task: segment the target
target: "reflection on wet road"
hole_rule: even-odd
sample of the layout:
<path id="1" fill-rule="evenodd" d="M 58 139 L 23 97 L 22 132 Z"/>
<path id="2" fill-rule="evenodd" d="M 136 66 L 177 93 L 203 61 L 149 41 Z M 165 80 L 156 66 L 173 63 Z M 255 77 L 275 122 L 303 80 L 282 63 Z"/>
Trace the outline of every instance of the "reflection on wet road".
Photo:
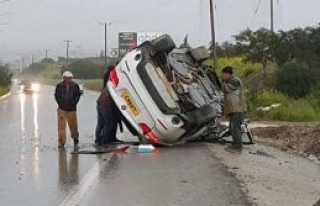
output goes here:
<path id="1" fill-rule="evenodd" d="M 0 204 L 5 206 L 18 205 L 62 205 L 140 205 L 222 205 L 246 205 L 244 197 L 236 180 L 224 170 L 225 169 L 203 144 L 193 146 L 186 145 L 175 148 L 161 148 L 152 154 L 138 154 L 136 150 L 131 148 L 128 154 L 79 155 L 70 153 L 73 149 L 73 143 L 69 137 L 66 149 L 57 149 L 57 107 L 53 97 L 54 87 L 50 86 L 41 86 L 40 92 L 32 94 L 24 94 L 14 90 L 9 97 L 0 100 L 0 129 L 1 133 L 0 142 Z M 78 109 L 80 148 L 93 148 L 90 144 L 94 142 L 94 130 L 96 122 L 96 116 L 95 103 L 98 93 L 86 91 L 80 101 Z"/>
<path id="2" fill-rule="evenodd" d="M 27 94 L 23 93 L 13 88 L 10 96 L 0 100 L 0 129 L 1 133 L 0 144 L 0 176 L 1 180 L 0 189 L 0 197 L 1 201 L 0 205 L 59 205 L 72 189 L 79 181 L 91 168 L 95 163 L 96 159 L 92 156 L 83 156 L 80 161 L 77 155 L 69 155 L 73 148 L 71 139 L 68 139 L 68 144 L 66 150 L 57 150 L 57 116 L 56 111 L 57 107 L 53 97 L 54 87 L 48 86 L 41 86 L 39 93 Z M 97 93 L 86 91 L 79 104 L 79 123 L 80 141 L 82 146 L 84 147 L 93 142 L 93 133 L 96 121 L 95 102 L 97 97 Z"/>

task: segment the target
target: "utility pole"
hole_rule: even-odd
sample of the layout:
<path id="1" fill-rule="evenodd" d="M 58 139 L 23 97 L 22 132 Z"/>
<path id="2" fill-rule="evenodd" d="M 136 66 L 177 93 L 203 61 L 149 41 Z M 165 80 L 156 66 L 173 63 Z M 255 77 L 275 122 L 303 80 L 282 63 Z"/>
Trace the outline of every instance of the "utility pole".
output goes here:
<path id="1" fill-rule="evenodd" d="M 211 38 L 212 36 L 211 43 L 211 57 L 213 60 L 214 68 L 216 71 L 217 67 L 217 62 L 216 45 L 215 32 L 214 15 L 214 7 L 213 0 L 210 0 L 210 13 L 211 29 Z"/>
<path id="2" fill-rule="evenodd" d="M 271 23 L 270 27 L 272 34 L 274 31 L 274 10 L 273 12 L 274 7 L 273 4 L 273 0 L 270 0 L 270 25 Z"/>
<path id="3" fill-rule="evenodd" d="M 70 42 L 73 42 L 70 40 L 64 40 L 64 41 L 66 44 L 66 65 L 68 70 L 68 66 L 69 54 L 69 46 Z"/>
<path id="4" fill-rule="evenodd" d="M 48 53 L 50 50 L 49 49 L 45 49 L 45 59 L 48 59 Z"/>
<path id="5" fill-rule="evenodd" d="M 0 4 L 3 3 L 10 1 L 11 0 L 0 0 Z M 10 14 L 7 12 L 6 13 L 0 14 L 0 17 Z M 0 30 L 1 33 L 3 31 L 1 30 Z M 3 24 L 2 25 L 3 27 Z"/>
<path id="6" fill-rule="evenodd" d="M 112 22 L 104 22 L 99 24 L 104 25 L 105 38 L 104 42 L 105 40 L 104 44 L 105 42 L 105 49 L 104 47 L 105 52 L 104 50 L 105 54 L 104 53 L 105 61 L 105 67 L 107 64 L 107 27 L 112 25 Z"/>

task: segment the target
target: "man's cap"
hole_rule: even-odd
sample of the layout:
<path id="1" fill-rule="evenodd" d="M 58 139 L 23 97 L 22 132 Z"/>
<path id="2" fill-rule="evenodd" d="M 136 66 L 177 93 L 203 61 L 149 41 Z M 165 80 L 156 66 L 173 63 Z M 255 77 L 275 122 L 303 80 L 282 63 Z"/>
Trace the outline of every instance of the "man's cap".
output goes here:
<path id="1" fill-rule="evenodd" d="M 227 73 L 232 75 L 233 73 L 233 68 L 230 66 L 228 66 L 222 69 L 222 73 Z"/>
<path id="2" fill-rule="evenodd" d="M 70 71 L 66 71 L 62 73 L 64 74 L 62 76 L 66 78 L 70 78 L 74 76 L 73 75 Z"/>

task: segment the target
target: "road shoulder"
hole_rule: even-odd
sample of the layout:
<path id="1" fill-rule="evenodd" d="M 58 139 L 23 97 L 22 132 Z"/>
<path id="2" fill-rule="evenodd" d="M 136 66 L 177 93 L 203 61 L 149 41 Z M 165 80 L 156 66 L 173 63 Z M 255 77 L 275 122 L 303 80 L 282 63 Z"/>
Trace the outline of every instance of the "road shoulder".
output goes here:
<path id="1" fill-rule="evenodd" d="M 299 156 L 281 151 L 275 148 L 265 146 L 258 144 L 246 147 L 241 155 L 230 154 L 224 150 L 225 146 L 219 145 L 207 144 L 210 149 L 221 162 L 227 166 L 228 170 L 234 174 L 239 180 L 243 182 L 244 190 L 247 194 L 249 199 L 254 205 L 265 206 L 270 206 L 279 205 L 283 206 L 300 205 L 312 205 L 320 198 L 320 180 L 319 176 L 320 172 L 320 165 Z"/>

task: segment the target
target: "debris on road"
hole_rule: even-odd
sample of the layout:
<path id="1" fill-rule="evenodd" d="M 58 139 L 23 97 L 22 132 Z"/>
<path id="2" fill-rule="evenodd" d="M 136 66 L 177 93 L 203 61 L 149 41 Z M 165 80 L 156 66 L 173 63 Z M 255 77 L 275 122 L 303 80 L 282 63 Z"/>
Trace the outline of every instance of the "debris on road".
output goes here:
<path id="1" fill-rule="evenodd" d="M 141 153 L 154 153 L 152 152 L 156 149 L 155 148 L 154 146 L 150 144 L 146 145 L 141 144 L 141 145 L 138 146 L 138 152 Z"/>
<path id="2" fill-rule="evenodd" d="M 262 156 L 276 159 L 277 158 L 273 156 L 262 150 L 257 150 L 255 151 L 249 151 L 249 154 L 252 154 Z"/>
<path id="3" fill-rule="evenodd" d="M 101 147 L 91 150 L 85 149 L 87 150 L 76 150 L 70 153 L 73 154 L 97 154 L 114 153 L 125 153 L 126 151 L 129 147 L 130 146 L 121 146 L 119 147 L 114 147 L 116 148 L 108 147 Z"/>

